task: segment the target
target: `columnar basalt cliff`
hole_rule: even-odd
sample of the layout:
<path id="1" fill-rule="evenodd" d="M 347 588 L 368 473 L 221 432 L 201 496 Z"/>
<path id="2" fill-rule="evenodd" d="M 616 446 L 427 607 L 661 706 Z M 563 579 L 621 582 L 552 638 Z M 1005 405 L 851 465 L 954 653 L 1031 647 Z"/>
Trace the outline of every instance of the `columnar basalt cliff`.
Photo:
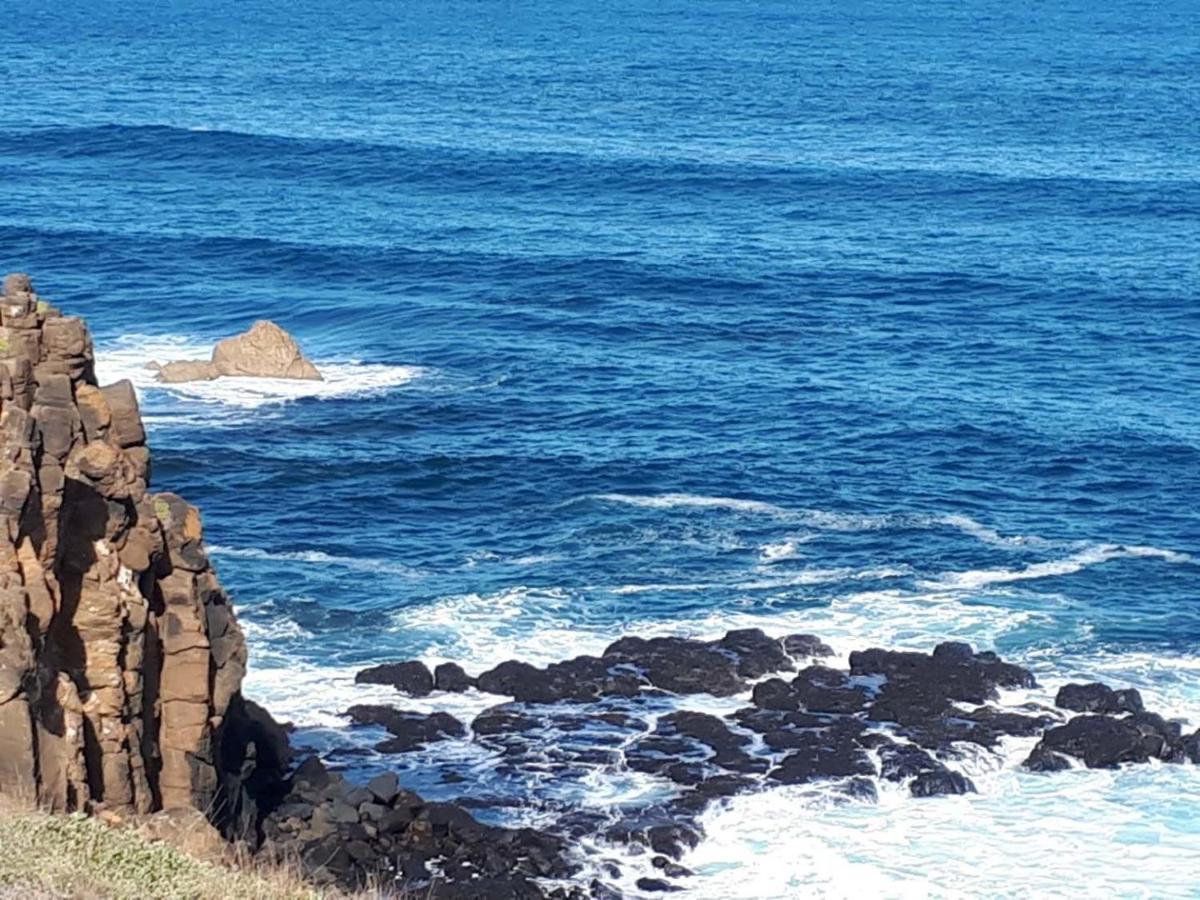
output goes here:
<path id="1" fill-rule="evenodd" d="M 136 813 L 185 806 L 232 814 L 241 805 L 231 780 L 244 774 L 245 724 L 256 711 L 239 698 L 247 649 L 231 606 L 206 557 L 199 512 L 173 493 L 149 493 L 150 456 L 133 386 L 127 381 L 100 387 L 94 374 L 92 341 L 83 320 L 62 314 L 36 295 L 27 275 L 15 274 L 4 279 L 0 323 L 0 790 L 58 810 L 97 808 Z M 229 759 L 237 760 L 239 772 L 227 772 Z"/>

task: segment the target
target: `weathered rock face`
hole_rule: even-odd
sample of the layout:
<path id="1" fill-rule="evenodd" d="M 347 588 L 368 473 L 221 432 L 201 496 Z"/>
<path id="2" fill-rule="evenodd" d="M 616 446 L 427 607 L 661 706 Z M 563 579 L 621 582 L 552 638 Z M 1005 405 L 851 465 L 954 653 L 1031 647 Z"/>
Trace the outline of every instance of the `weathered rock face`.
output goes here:
<path id="1" fill-rule="evenodd" d="M 222 376 L 239 377 L 261 377 L 312 380 L 322 380 L 322 376 L 313 364 L 303 356 L 296 341 L 278 325 L 269 321 L 257 321 L 247 332 L 220 341 L 215 347 L 210 361 L 173 361 L 157 367 L 157 379 L 164 382 L 175 383 L 213 379 Z"/>
<path id="2" fill-rule="evenodd" d="M 65 316 L 36 296 L 27 275 L 9 275 L 0 307 L 0 791 L 59 810 L 102 808 L 137 813 L 184 806 L 215 812 L 241 806 L 242 780 L 255 766 L 230 771 L 221 759 L 258 756 L 245 742 L 257 733 L 239 693 L 246 662 L 246 647 L 232 608 L 206 556 L 199 512 L 173 493 L 149 493 L 150 456 L 134 390 L 128 381 L 104 387 L 96 385 L 91 338 L 82 320 Z"/>

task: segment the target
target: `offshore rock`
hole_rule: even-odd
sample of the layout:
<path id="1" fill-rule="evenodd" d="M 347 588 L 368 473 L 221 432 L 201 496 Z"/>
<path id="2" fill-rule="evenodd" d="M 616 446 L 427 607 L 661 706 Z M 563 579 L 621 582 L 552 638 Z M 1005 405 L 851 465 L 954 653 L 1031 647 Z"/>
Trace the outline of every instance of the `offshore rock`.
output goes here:
<path id="1" fill-rule="evenodd" d="M 481 674 L 476 683 L 480 691 L 510 696 L 524 703 L 553 703 L 565 700 L 584 702 L 610 696 L 632 697 L 649 688 L 683 695 L 702 693 L 725 697 L 747 690 L 751 680 L 777 671 L 795 671 L 795 659 L 822 654 L 829 648 L 810 636 L 793 636 L 783 639 L 770 638 L 757 628 L 731 631 L 718 640 L 704 641 L 675 637 L 625 637 L 608 646 L 600 657 L 582 656 L 540 668 L 513 659 Z"/>
<path id="2" fill-rule="evenodd" d="M 1066 685 L 1059 690 L 1055 699 L 1055 706 L 1079 712 L 1090 712 L 1114 714 L 1127 712 L 1132 713 L 1142 712 L 1144 708 L 1140 693 L 1136 689 L 1114 690 L 1101 683 L 1078 684 L 1078 682 Z"/>
<path id="3" fill-rule="evenodd" d="M 213 379 L 219 377 L 255 377 L 312 380 L 323 380 L 318 370 L 301 352 L 295 339 L 273 321 L 259 320 L 247 332 L 220 341 L 215 347 L 210 361 L 194 360 L 174 361 L 161 365 L 154 363 L 158 381 L 177 383 Z"/>
<path id="4" fill-rule="evenodd" d="M 422 661 L 413 660 L 404 662 L 382 664 L 358 672 L 355 677 L 355 683 L 391 685 L 399 691 L 414 696 L 425 696 L 431 693 L 435 687 L 434 676 Z"/>
<path id="5" fill-rule="evenodd" d="M 0 793 L 59 811 L 101 809 L 138 815 L 171 808 L 199 808 L 227 828 L 247 804 L 247 785 L 287 761 L 252 745 L 269 735 L 266 713 L 256 716 L 240 696 L 247 648 L 231 605 L 208 561 L 199 512 L 173 493 L 149 493 L 150 459 L 135 393 L 129 381 L 101 388 L 95 381 L 91 338 L 82 320 L 64 316 L 35 293 L 28 275 L 9 275 L 0 304 Z"/>

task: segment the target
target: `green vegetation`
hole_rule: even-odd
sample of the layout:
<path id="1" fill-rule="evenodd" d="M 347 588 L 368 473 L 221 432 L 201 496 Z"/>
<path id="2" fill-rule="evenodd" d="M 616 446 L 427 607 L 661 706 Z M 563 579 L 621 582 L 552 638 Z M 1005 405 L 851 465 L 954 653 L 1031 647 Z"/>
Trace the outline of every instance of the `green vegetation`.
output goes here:
<path id="1" fill-rule="evenodd" d="M 114 828 L 83 815 L 57 816 L 34 812 L 0 811 L 0 898 L 28 898 L 32 900 L 67 898 L 110 898 L 114 900 L 142 900 L 146 898 L 201 900 L 317 900 L 333 896 L 307 885 L 285 867 L 262 867 L 236 868 L 199 861 L 164 843 L 150 842 L 128 828 Z"/>

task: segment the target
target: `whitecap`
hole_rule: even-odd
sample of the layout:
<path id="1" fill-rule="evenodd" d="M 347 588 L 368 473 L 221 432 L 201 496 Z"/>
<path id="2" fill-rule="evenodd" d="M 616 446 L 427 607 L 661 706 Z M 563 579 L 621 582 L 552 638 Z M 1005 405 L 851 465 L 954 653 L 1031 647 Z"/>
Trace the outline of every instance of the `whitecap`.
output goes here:
<path id="1" fill-rule="evenodd" d="M 605 493 L 590 495 L 588 499 L 652 509 L 696 508 L 725 510 L 790 519 L 819 530 L 838 532 L 859 532 L 903 528 L 925 529 L 950 527 L 990 545 L 1012 549 L 1052 546 L 1053 542 L 1035 535 L 1003 535 L 995 529 L 962 514 L 883 514 L 840 512 L 808 508 L 790 509 L 769 502 L 737 498 L 682 493 L 646 494 Z M 781 543 L 764 545 L 763 549 L 765 559 L 788 558 L 796 552 L 795 543 L 810 540 L 814 536 L 790 537 Z"/>
<path id="2" fill-rule="evenodd" d="M 738 591 L 760 591 L 855 580 L 867 580 L 903 577 L 911 574 L 911 570 L 906 567 L 880 567 L 860 570 L 850 568 L 810 569 L 784 574 L 772 574 L 764 577 L 747 580 L 734 580 L 726 582 L 701 582 L 625 584 L 607 589 L 611 593 L 619 595 L 660 592 L 691 592 L 722 589 Z"/>
<path id="3" fill-rule="evenodd" d="M 240 617 L 240 624 L 246 639 L 251 645 L 265 645 L 272 641 L 285 640 L 311 640 L 316 636 L 286 616 L 273 615 L 269 617 L 257 618 Z"/>
<path id="4" fill-rule="evenodd" d="M 699 495 L 684 493 L 670 493 L 654 495 L 642 495 L 615 493 L 590 495 L 590 499 L 602 502 L 622 504 L 652 509 L 694 508 L 723 509 L 736 512 L 784 516 L 789 515 L 788 511 L 776 505 L 760 501 L 727 497 Z"/>
<path id="5" fill-rule="evenodd" d="M 923 581 L 921 587 L 933 589 L 978 589 L 986 586 L 1074 574 L 1089 567 L 1106 563 L 1113 560 L 1130 558 L 1157 559 L 1174 564 L 1194 563 L 1194 559 L 1187 554 L 1149 546 L 1131 546 L 1116 544 L 1096 544 L 1065 557 L 1034 563 L 1019 569 L 1001 568 L 944 573 L 936 578 Z"/>
<path id="6" fill-rule="evenodd" d="M 780 541 L 763 544 L 759 549 L 761 561 L 766 564 L 801 558 L 803 554 L 800 547 L 813 539 L 816 535 L 805 535 L 801 536 L 790 536 Z"/>
<path id="7" fill-rule="evenodd" d="M 929 522 L 953 527 L 985 543 L 997 546 L 1017 549 L 1031 547 L 1044 547 L 1052 543 L 1041 537 L 1028 535 L 1016 535 L 1006 536 L 968 516 L 957 513 L 930 517 Z"/>
<path id="8" fill-rule="evenodd" d="M 544 665 L 584 653 L 598 653 L 614 639 L 607 631 L 586 623 L 586 611 L 580 612 L 580 599 L 565 589 L 516 586 L 488 594 L 471 593 L 443 598 L 432 603 L 400 610 L 392 615 L 391 630 L 402 632 L 412 644 L 415 656 L 456 661 L 479 672 L 511 658 L 520 658 L 533 664 Z"/>
<path id="9" fill-rule="evenodd" d="M 271 561 L 282 561 L 323 566 L 334 566 L 364 572 L 394 575 L 413 578 L 422 576 L 421 570 L 393 561 L 330 554 L 320 550 L 272 551 L 252 547 L 238 548 L 219 545 L 208 545 L 209 552 L 213 555 L 247 559 Z"/>

